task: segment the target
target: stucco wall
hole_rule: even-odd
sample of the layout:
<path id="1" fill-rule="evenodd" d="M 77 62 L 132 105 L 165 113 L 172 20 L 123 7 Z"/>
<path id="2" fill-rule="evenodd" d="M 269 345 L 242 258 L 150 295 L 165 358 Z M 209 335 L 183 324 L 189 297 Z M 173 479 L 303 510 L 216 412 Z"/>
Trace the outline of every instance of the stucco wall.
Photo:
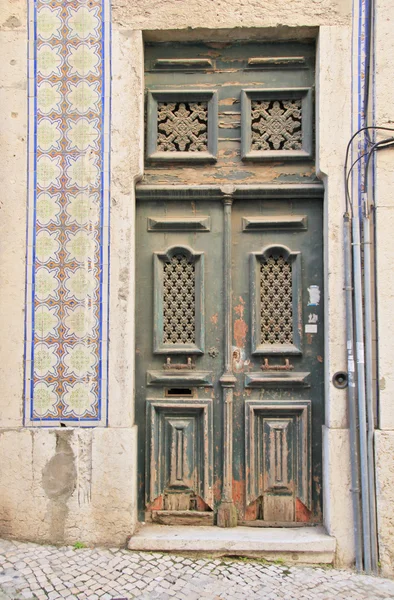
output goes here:
<path id="1" fill-rule="evenodd" d="M 3 342 L 0 349 L 1 400 L 0 423 L 1 427 L 21 426 L 23 383 L 23 350 L 25 294 L 26 216 L 27 173 L 27 81 L 26 75 L 27 23 L 26 3 L 21 0 L 17 2 L 3 2 L 0 8 L 0 46 L 2 58 L 2 76 L 0 84 L 0 142 L 2 154 L 0 173 L 2 184 L 0 204 L 1 251 L 0 270 L 0 279 L 2 292 L 0 296 L 1 331 Z"/>
<path id="2" fill-rule="evenodd" d="M 394 148 L 389 148 L 378 153 L 376 161 L 376 188 L 377 278 L 378 324 L 379 370 L 378 374 L 379 386 L 379 405 L 378 416 L 379 430 L 375 435 L 377 502 L 380 560 L 383 573 L 389 575 L 394 574 L 394 498 L 393 494 L 394 454 L 394 359 L 393 347 L 394 331 L 393 306 L 394 283 L 392 235 L 394 224 L 393 184 L 394 178 Z M 378 0 L 376 4 L 376 92 L 375 97 L 376 125 L 386 127 L 393 127 L 394 117 L 393 99 L 391 82 L 394 76 L 394 66 L 391 57 L 394 51 L 394 42 L 392 34 L 394 17 L 392 5 L 389 0 Z M 380 134 L 378 138 L 394 136 L 394 132 L 387 131 Z"/>
<path id="3" fill-rule="evenodd" d="M 258 0 L 197 0 L 191 5 L 181 0 L 141 0 L 137 3 L 131 3 L 126 0 L 116 0 L 112 3 L 114 26 L 138 30 L 174 30 L 204 28 L 265 28 L 282 26 L 287 27 L 334 25 L 342 25 L 349 22 L 351 4 L 350 0 L 303 0 L 295 2 L 279 3 L 275 0 L 269 0 L 263 3 Z"/>
<path id="4" fill-rule="evenodd" d="M 18 430 L 0 430 L 0 459 L 2 465 L 0 483 L 1 510 L 0 517 L 0 535 L 47 543 L 74 543 L 79 540 L 87 543 L 109 545 L 124 545 L 127 536 L 133 532 L 135 520 L 135 484 L 134 469 L 135 429 L 98 428 L 92 429 L 62 429 L 45 430 L 22 429 Z"/>

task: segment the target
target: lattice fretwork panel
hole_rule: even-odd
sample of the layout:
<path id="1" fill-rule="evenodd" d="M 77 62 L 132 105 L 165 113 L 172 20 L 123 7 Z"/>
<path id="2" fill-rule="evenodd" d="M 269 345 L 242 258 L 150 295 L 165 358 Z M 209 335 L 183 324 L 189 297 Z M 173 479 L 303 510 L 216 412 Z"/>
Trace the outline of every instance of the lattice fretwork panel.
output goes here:
<path id="1" fill-rule="evenodd" d="M 200 101 L 202 102 L 158 102 L 158 123 L 157 146 L 157 151 L 176 152 L 199 152 L 208 150 L 208 102 Z"/>
<path id="2" fill-rule="evenodd" d="M 280 150 L 298 150 L 302 149 L 302 103 L 301 99 L 289 100 L 282 99 L 280 100 L 255 100 L 251 102 L 252 150 L 261 150 L 265 151 Z"/>
<path id="3" fill-rule="evenodd" d="M 195 309 L 196 298 L 195 287 L 195 265 L 189 261 L 187 257 L 181 254 L 177 254 L 168 262 L 164 263 L 163 268 L 163 287 L 164 291 L 163 306 L 163 342 L 167 344 L 194 344 L 196 340 Z"/>
<path id="4" fill-rule="evenodd" d="M 262 261 L 260 269 L 261 325 L 261 344 L 293 344 L 293 316 L 292 265 L 282 255 L 270 255 L 267 260 Z"/>

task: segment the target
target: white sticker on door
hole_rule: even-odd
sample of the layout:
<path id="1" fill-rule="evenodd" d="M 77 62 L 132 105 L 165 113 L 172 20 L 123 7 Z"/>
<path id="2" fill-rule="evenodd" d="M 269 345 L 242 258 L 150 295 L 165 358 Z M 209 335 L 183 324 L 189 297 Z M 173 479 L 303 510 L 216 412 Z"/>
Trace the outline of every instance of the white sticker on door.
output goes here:
<path id="1" fill-rule="evenodd" d="M 308 288 L 309 298 L 308 306 L 318 306 L 320 301 L 320 290 L 319 286 L 315 285 L 312 285 Z"/>

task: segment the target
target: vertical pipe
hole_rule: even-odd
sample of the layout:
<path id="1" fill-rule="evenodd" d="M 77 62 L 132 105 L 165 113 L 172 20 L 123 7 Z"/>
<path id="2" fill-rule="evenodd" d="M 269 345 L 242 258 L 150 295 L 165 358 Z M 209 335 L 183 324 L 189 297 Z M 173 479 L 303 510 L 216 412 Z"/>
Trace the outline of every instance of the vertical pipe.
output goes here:
<path id="1" fill-rule="evenodd" d="M 374 572 L 378 571 L 378 545 L 376 499 L 375 467 L 374 452 L 374 439 L 375 419 L 374 402 L 375 398 L 373 376 L 377 371 L 373 366 L 373 331 L 377 331 L 373 325 L 373 314 L 376 296 L 372 289 L 373 282 L 372 277 L 371 223 L 370 219 L 371 215 L 368 200 L 368 191 L 364 180 L 364 206 L 363 229 L 364 253 L 364 289 L 365 323 L 366 369 L 367 434 L 368 465 L 370 507 L 371 553 L 371 565 Z M 368 0 L 367 22 L 368 42 L 366 57 L 367 63 L 365 82 L 366 87 L 365 102 L 365 114 L 366 124 L 370 123 L 370 116 L 372 116 L 372 124 L 375 125 L 374 97 L 375 87 L 375 56 L 374 52 L 375 44 L 375 16 L 376 6 L 374 0 Z M 372 157 L 372 200 L 374 200 L 374 177 L 375 161 L 373 152 Z M 372 94 L 372 115 L 368 114 L 368 109 Z M 367 179 L 369 173 L 365 172 L 365 176 Z M 375 140 L 375 134 L 371 138 Z M 376 278 L 376 270 L 373 277 Z"/>
<path id="2" fill-rule="evenodd" d="M 224 435 L 223 444 L 223 483 L 222 500 L 217 512 L 217 524 L 221 527 L 233 527 L 237 525 L 237 515 L 232 495 L 233 463 L 233 396 L 236 379 L 233 373 L 232 362 L 232 301 L 231 246 L 232 242 L 231 227 L 232 199 L 232 186 L 225 187 L 223 200 L 224 210 L 224 249 L 223 266 L 224 300 L 223 308 L 224 312 L 224 341 L 225 365 L 224 372 L 220 379 L 222 388 L 223 404 Z"/>
<path id="3" fill-rule="evenodd" d="M 223 269 L 224 291 L 224 314 L 225 330 L 224 334 L 225 348 L 225 373 L 232 373 L 232 281 L 231 264 L 232 260 L 231 255 L 231 245 L 232 241 L 231 228 L 232 204 L 232 198 L 231 194 L 226 194 L 223 199 L 224 211 L 224 254 Z"/>
<path id="4" fill-rule="evenodd" d="M 233 387 L 224 385 L 222 380 L 223 392 L 224 426 L 224 442 L 223 481 L 223 495 L 222 499 L 224 503 L 233 503 L 232 490 L 232 481 L 233 477 L 232 460 L 233 443 L 232 442 L 232 423 L 233 401 Z"/>
<path id="5" fill-rule="evenodd" d="M 374 443 L 374 426 L 375 418 L 373 404 L 374 400 L 373 373 L 373 349 L 372 333 L 373 329 L 372 322 L 372 294 L 371 271 L 371 250 L 370 227 L 370 220 L 368 214 L 367 198 L 365 201 L 366 206 L 363 219 L 364 265 L 364 301 L 365 323 L 365 348 L 366 398 L 367 422 L 367 439 L 368 465 L 370 522 L 371 548 L 371 564 L 372 570 L 376 572 L 378 568 L 378 557 L 377 534 L 375 480 Z"/>
<path id="6" fill-rule="evenodd" d="M 367 437 L 365 382 L 364 334 L 363 300 L 362 295 L 361 249 L 360 242 L 360 230 L 359 209 L 358 204 L 355 208 L 352 220 L 353 254 L 354 301 L 355 328 L 357 371 L 358 404 L 359 426 L 361 485 L 362 513 L 363 537 L 364 561 L 364 568 L 367 573 L 371 572 L 370 522 L 369 491 Z"/>
<path id="7" fill-rule="evenodd" d="M 359 455 L 357 433 L 357 418 L 354 350 L 353 304 L 352 269 L 351 245 L 350 221 L 349 216 L 346 212 L 344 218 L 344 258 L 345 280 L 346 318 L 346 324 L 348 379 L 348 403 L 351 457 L 352 499 L 353 509 L 354 536 L 356 560 L 356 570 L 361 571 L 363 567 L 362 558 L 361 526 L 360 515 L 359 462 Z"/>

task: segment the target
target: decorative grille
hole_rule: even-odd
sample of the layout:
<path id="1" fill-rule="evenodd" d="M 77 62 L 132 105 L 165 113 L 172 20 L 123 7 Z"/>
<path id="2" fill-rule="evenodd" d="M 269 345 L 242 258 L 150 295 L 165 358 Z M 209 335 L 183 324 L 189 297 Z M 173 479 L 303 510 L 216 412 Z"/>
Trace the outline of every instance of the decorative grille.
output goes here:
<path id="1" fill-rule="evenodd" d="M 163 284 L 164 290 L 163 307 L 163 342 L 169 344 L 188 344 L 195 343 L 195 265 L 188 260 L 186 256 L 180 254 L 173 256 L 170 262 L 164 263 L 164 280 Z"/>
<path id="2" fill-rule="evenodd" d="M 295 150 L 302 149 L 302 103 L 300 98 L 295 100 L 284 100 L 252 101 L 251 105 L 252 127 L 252 150 L 262 150 L 266 151 L 279 150 Z"/>
<path id="3" fill-rule="evenodd" d="M 179 152 L 208 151 L 208 102 L 180 102 L 174 103 L 158 102 L 158 128 L 157 151 Z"/>
<path id="4" fill-rule="evenodd" d="M 292 277 L 292 265 L 288 262 L 280 255 L 270 255 L 266 261 L 262 261 L 260 271 L 261 325 L 261 344 L 293 344 L 293 338 Z"/>

